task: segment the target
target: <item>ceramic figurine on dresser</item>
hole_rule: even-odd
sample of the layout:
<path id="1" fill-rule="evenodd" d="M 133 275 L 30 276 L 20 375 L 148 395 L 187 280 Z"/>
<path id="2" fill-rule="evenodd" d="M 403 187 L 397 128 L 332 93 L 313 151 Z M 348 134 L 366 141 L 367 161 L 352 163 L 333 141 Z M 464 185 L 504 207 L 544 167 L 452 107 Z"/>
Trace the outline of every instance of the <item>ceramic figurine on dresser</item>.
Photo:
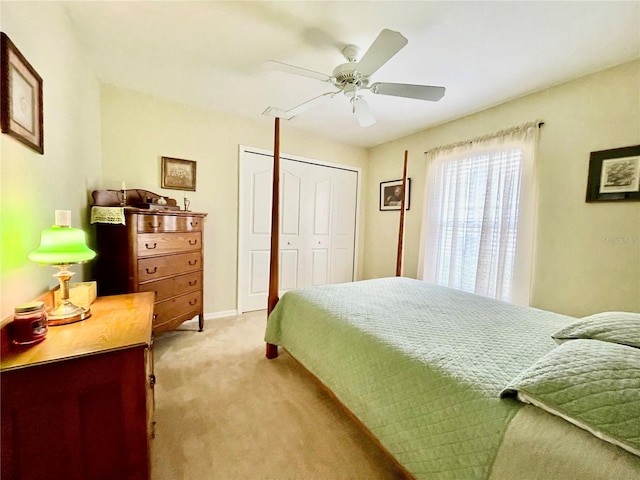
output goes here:
<path id="1" fill-rule="evenodd" d="M 99 295 L 108 295 L 148 291 L 155 292 L 153 328 L 154 333 L 174 329 L 184 322 L 198 315 L 199 331 L 203 329 L 204 316 L 203 307 L 203 226 L 207 214 L 180 210 L 175 200 L 144 190 L 134 189 L 125 191 L 126 205 L 121 207 L 122 192 L 114 190 L 98 190 L 93 192 L 92 223 L 96 224 L 96 276 Z"/>

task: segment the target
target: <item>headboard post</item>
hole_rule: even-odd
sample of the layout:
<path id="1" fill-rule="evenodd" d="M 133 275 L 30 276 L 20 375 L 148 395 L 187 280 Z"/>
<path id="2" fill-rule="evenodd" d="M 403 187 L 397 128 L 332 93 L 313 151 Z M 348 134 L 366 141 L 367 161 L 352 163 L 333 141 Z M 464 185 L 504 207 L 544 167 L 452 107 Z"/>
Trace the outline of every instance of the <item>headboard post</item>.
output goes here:
<path id="1" fill-rule="evenodd" d="M 400 210 L 400 218 L 397 253 L 396 272 L 396 276 L 403 276 L 403 271 L 404 267 L 403 262 L 404 256 L 403 252 L 404 244 L 404 235 L 405 213 L 407 175 L 408 153 L 406 149 L 404 155 L 404 163 L 402 183 L 402 192 Z"/>

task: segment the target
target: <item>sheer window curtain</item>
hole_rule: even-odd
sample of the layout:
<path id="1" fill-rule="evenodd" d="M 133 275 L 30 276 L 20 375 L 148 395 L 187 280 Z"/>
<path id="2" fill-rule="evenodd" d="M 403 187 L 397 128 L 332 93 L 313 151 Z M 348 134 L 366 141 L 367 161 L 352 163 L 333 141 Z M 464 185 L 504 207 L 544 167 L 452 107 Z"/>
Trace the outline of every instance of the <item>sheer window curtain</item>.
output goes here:
<path id="1" fill-rule="evenodd" d="M 426 281 L 517 304 L 529 305 L 534 234 L 535 204 L 534 160 L 538 141 L 539 122 L 535 121 L 493 134 L 467 141 L 437 148 L 426 153 L 428 163 L 425 202 L 418 272 L 420 278 Z"/>

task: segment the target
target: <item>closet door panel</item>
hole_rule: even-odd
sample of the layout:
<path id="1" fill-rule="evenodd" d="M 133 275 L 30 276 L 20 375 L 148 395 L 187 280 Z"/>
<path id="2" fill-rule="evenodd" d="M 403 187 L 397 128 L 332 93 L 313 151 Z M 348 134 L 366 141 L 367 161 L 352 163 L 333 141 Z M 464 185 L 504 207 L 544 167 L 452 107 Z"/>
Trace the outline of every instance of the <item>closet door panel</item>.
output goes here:
<path id="1" fill-rule="evenodd" d="M 357 172 L 333 168 L 332 174 L 333 184 L 333 198 L 331 248 L 330 256 L 331 262 L 330 274 L 328 279 L 328 283 L 340 283 L 353 281 L 354 274 L 355 231 L 357 203 Z"/>
<path id="2" fill-rule="evenodd" d="M 268 288 L 270 257 L 269 250 L 253 250 L 251 253 L 251 257 L 249 270 L 250 274 L 249 289 L 249 295 L 264 295 L 268 293 Z"/>
<path id="3" fill-rule="evenodd" d="M 307 285 L 323 285 L 329 283 L 329 260 L 331 244 L 332 212 L 333 207 L 332 198 L 333 183 L 332 168 L 310 164 L 308 168 L 309 195 L 308 204 L 311 220 L 307 234 L 309 251 L 308 256 L 308 263 L 309 267 L 306 278 Z"/>
<path id="4" fill-rule="evenodd" d="M 317 249 L 315 248 L 311 250 L 312 273 L 310 285 L 315 286 L 328 284 L 329 262 L 329 250 L 324 248 Z"/>
<path id="5" fill-rule="evenodd" d="M 307 164 L 285 159 L 281 159 L 280 197 L 280 275 L 279 292 L 280 296 L 288 290 L 305 286 L 304 280 L 305 264 L 305 251 L 308 247 L 306 237 L 305 193 L 308 189 L 307 184 Z"/>
<path id="6" fill-rule="evenodd" d="M 298 287 L 299 285 L 298 275 L 299 259 L 299 250 L 293 250 L 281 249 L 279 259 L 280 257 L 279 274 L 280 274 L 279 287 L 281 293 Z"/>

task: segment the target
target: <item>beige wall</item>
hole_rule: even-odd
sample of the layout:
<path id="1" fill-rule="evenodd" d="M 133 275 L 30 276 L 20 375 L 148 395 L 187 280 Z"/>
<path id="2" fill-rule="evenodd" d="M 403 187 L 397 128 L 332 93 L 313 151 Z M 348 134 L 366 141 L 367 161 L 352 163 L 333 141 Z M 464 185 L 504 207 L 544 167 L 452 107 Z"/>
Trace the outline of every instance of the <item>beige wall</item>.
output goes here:
<path id="1" fill-rule="evenodd" d="M 640 311 L 640 202 L 604 203 L 584 203 L 590 152 L 640 144 L 640 61 L 635 61 L 521 98 L 484 111 L 374 148 L 370 152 L 366 203 L 370 206 L 377 205 L 379 181 L 401 178 L 404 149 L 409 150 L 409 175 L 412 179 L 411 209 L 407 216 L 406 259 L 406 275 L 416 277 L 424 195 L 425 160 L 423 152 L 437 146 L 471 138 L 539 118 L 545 122 L 541 132 L 537 162 L 538 187 L 537 216 L 532 294 L 532 306 L 577 316 L 605 310 Z M 398 212 L 382 212 L 369 207 L 366 220 L 364 278 L 394 275 Z"/>
<path id="2" fill-rule="evenodd" d="M 67 18 L 59 4 L 2 1 L 0 5 L 0 21 L 2 29 L 9 37 L 43 79 L 44 129 L 44 156 L 5 134 L 0 135 L 0 225 L 1 233 L 0 282 L 1 320 L 11 314 L 16 305 L 30 300 L 57 284 L 52 275 L 56 271 L 51 267 L 38 265 L 28 260 L 27 255 L 39 245 L 40 231 L 54 223 L 54 209 L 72 210 L 72 226 L 87 228 L 88 192 L 96 187 L 100 173 L 101 148 L 100 144 L 99 83 L 90 69 L 86 67 L 82 56 L 74 41 Z M 72 281 L 82 281 L 86 267 L 71 267 L 77 274 Z"/>
<path id="3" fill-rule="evenodd" d="M 103 154 L 103 163 L 101 188 L 120 188 L 121 181 L 125 181 L 128 188 L 141 188 L 182 200 L 182 191 L 160 189 L 161 156 L 167 156 L 197 161 L 197 192 L 188 192 L 192 210 L 208 213 L 205 230 L 205 314 L 218 314 L 236 309 L 238 239 L 238 194 L 239 146 L 243 145 L 268 150 L 273 150 L 273 119 L 257 115 L 256 119 L 246 119 L 177 104 L 104 84 L 101 89 Z M 351 165 L 362 168 L 365 179 L 366 149 L 337 144 L 294 129 L 293 122 L 282 121 L 281 126 L 281 154 L 296 155 L 334 163 Z"/>

